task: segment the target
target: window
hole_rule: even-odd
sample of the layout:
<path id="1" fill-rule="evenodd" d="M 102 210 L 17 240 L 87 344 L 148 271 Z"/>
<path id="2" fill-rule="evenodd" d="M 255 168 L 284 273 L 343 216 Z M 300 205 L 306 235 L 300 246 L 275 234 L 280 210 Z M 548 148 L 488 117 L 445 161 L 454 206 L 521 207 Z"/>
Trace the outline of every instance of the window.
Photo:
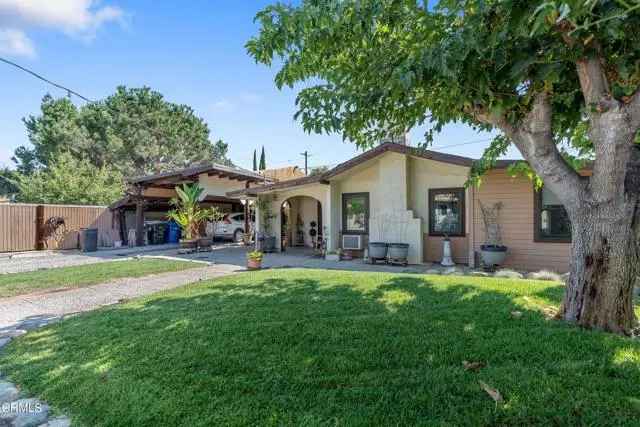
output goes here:
<path id="1" fill-rule="evenodd" d="M 534 233 L 535 241 L 560 242 L 571 242 L 571 225 L 566 210 L 558 198 L 548 189 L 543 186 L 542 190 L 534 192 Z"/>
<path id="2" fill-rule="evenodd" d="M 429 189 L 429 234 L 433 236 L 465 236 L 465 207 L 464 203 L 465 197 L 465 193 L 464 188 L 451 188 L 447 189 Z"/>
<path id="3" fill-rule="evenodd" d="M 343 233 L 360 234 L 364 234 L 368 233 L 369 219 L 369 193 L 346 193 L 342 195 L 342 229 Z"/>

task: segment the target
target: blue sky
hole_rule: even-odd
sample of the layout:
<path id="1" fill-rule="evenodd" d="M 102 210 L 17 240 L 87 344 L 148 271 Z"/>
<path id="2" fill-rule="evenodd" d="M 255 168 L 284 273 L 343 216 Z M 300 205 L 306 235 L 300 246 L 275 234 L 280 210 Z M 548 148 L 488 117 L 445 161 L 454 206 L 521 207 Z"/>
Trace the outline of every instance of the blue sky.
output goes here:
<path id="1" fill-rule="evenodd" d="M 301 151 L 309 150 L 309 165 L 333 165 L 349 158 L 358 152 L 352 144 L 344 143 L 339 135 L 307 135 L 293 119 L 295 91 L 277 90 L 273 83 L 274 70 L 254 63 L 244 50 L 244 44 L 258 30 L 252 18 L 269 1 L 201 1 L 177 2 L 104 0 L 99 2 L 88 0 L 9 0 L 0 5 L 0 55 L 30 68 L 92 99 L 99 99 L 112 93 L 118 84 L 133 87 L 145 85 L 162 92 L 169 101 L 190 105 L 209 125 L 212 139 L 221 138 L 230 145 L 230 157 L 239 166 L 250 167 L 253 150 L 265 146 L 268 168 L 302 163 Z M 55 96 L 65 96 L 63 92 L 0 62 L 0 165 L 12 166 L 11 157 L 16 146 L 29 144 L 21 118 L 38 112 L 41 99 L 48 92 Z M 466 126 L 452 125 L 436 138 L 434 149 L 445 152 L 479 157 L 487 141 L 446 148 L 442 147 L 487 139 L 487 134 L 478 134 Z M 421 140 L 424 129 L 413 129 L 410 134 L 410 142 L 415 144 Z M 514 149 L 507 157 L 520 157 Z"/>

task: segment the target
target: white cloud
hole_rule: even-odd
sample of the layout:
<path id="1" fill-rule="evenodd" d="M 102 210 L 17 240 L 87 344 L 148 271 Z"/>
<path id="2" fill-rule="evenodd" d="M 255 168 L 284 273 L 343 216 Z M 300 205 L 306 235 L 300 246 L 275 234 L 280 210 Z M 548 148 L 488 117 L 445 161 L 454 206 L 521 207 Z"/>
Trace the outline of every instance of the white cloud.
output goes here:
<path id="1" fill-rule="evenodd" d="M 11 32 L 13 41 L 20 40 L 28 43 L 24 46 L 31 46 L 31 56 L 36 52 L 26 33 L 29 28 L 43 28 L 61 31 L 68 35 L 89 41 L 94 38 L 97 30 L 103 25 L 110 22 L 122 22 L 125 13 L 119 7 L 107 5 L 101 6 L 99 1 L 93 0 L 0 0 L 0 31 L 5 33 Z M 28 55 L 29 49 L 24 50 L 13 49 L 14 55 Z"/>
<path id="2" fill-rule="evenodd" d="M 0 53 L 6 55 L 12 56 L 35 57 L 35 49 L 31 41 L 23 31 L 12 29 L 0 29 Z"/>

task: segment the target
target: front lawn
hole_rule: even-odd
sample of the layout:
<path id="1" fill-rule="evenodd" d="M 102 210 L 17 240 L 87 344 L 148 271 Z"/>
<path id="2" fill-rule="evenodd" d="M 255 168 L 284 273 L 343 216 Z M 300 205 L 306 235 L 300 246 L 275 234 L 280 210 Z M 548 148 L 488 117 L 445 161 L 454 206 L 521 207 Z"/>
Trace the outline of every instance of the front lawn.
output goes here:
<path id="1" fill-rule="evenodd" d="M 129 260 L 103 262 L 78 266 L 57 268 L 21 273 L 4 274 L 0 275 L 0 298 L 8 297 L 40 291 L 82 287 L 106 282 L 113 279 L 129 277 L 139 277 L 152 274 L 177 271 L 197 267 L 202 267 L 203 264 L 184 261 L 144 258 Z"/>
<path id="2" fill-rule="evenodd" d="M 81 425 L 120 426 L 301 425 L 636 425 L 640 416 L 640 342 L 602 333 L 579 330 L 545 317 L 561 298 L 562 288 L 556 283 L 482 278 L 404 275 L 290 269 L 241 274 L 199 283 L 75 317 L 14 340 L 0 359 L 0 369 L 27 390 L 68 413 Z M 479 380 L 496 389 L 503 395 L 504 401 L 496 404 L 480 386 Z M 464 361 L 487 364 L 477 371 L 463 369 Z"/>

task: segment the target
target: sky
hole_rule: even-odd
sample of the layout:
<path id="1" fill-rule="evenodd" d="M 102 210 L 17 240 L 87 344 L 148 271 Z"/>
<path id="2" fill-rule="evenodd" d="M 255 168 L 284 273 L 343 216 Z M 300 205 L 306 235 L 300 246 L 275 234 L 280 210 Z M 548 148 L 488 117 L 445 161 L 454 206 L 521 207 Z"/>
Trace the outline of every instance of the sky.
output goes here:
<path id="1" fill-rule="evenodd" d="M 294 121 L 296 91 L 287 89 L 278 90 L 272 81 L 277 69 L 255 64 L 243 46 L 258 31 L 253 19 L 255 14 L 271 2 L 259 0 L 191 0 L 187 2 L 139 0 L 134 1 L 106 0 L 0 0 L 0 56 L 20 64 L 91 99 L 99 99 L 110 95 L 119 84 L 133 87 L 148 86 L 160 92 L 170 101 L 191 106 L 209 125 L 212 140 L 221 139 L 229 144 L 229 157 L 238 166 L 250 168 L 254 149 L 265 147 L 268 168 L 304 164 L 302 152 L 309 151 L 309 166 L 335 165 L 359 153 L 354 145 L 343 141 L 340 135 L 305 134 L 300 123 Z M 38 114 L 42 97 L 48 93 L 59 98 L 67 94 L 8 65 L 0 63 L 0 166 L 14 166 L 11 157 L 18 146 L 29 144 L 22 118 Z M 433 150 L 479 158 L 491 135 L 476 132 L 465 125 L 451 125 L 438 135 L 433 145 Z M 411 130 L 409 140 L 412 145 L 422 141 L 425 128 Z M 521 158 L 512 148 L 506 157 Z M 73 96 L 73 101 L 80 105 L 83 101 Z"/>

